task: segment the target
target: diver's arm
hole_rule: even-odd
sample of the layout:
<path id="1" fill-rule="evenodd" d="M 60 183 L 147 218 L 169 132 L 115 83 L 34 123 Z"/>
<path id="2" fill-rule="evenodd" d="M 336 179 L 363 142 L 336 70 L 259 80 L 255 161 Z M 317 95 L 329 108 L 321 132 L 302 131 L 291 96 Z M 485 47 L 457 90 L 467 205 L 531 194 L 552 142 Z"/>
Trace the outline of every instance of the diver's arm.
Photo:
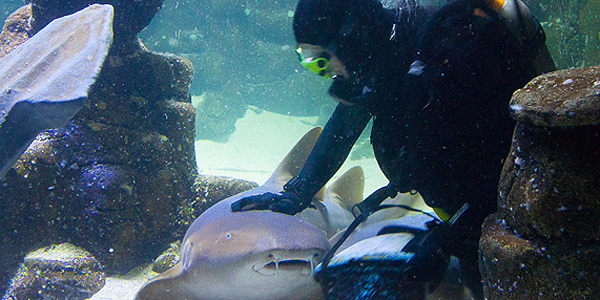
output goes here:
<path id="1" fill-rule="evenodd" d="M 312 198 L 338 170 L 346 159 L 352 147 L 372 117 L 364 106 L 356 105 L 348 105 L 339 103 L 318 139 L 300 173 L 286 184 L 283 191 L 278 194 L 270 193 L 242 198 L 231 205 L 232 211 L 263 210 L 269 209 L 273 211 L 292 215 L 302 211 L 310 205 Z"/>
<path id="2" fill-rule="evenodd" d="M 303 167 L 298 176 L 286 184 L 284 188 L 285 191 L 294 192 L 309 200 L 323 187 L 340 168 L 348 156 L 354 144 L 370 120 L 371 116 L 365 107 L 361 105 L 348 105 L 339 103 L 323 130 Z M 308 204 L 302 203 L 301 207 L 305 208 Z"/>

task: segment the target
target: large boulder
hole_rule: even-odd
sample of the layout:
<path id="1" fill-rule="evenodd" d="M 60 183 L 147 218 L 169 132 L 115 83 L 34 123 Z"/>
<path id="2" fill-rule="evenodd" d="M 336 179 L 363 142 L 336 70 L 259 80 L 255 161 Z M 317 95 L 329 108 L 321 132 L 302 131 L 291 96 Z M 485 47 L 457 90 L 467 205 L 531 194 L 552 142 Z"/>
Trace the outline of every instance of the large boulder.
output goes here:
<path id="1" fill-rule="evenodd" d="M 195 218 L 187 212 L 193 211 L 199 213 L 196 197 L 192 189 L 197 174 L 194 149 L 194 110 L 190 102 L 188 88 L 192 75 L 192 65 L 185 59 L 175 56 L 150 53 L 138 42 L 134 34 L 128 41 L 116 39 L 84 106 L 67 125 L 44 132 L 37 137 L 0 183 L 0 211 L 4 212 L 0 218 L 2 242 L 0 246 L 0 282 L 4 283 L 15 270 L 20 259 L 29 251 L 52 244 L 70 242 L 91 252 L 106 269 L 107 273 L 122 273 L 143 262 L 155 257 L 184 231 L 187 223 Z M 12 19 L 14 24 L 24 24 L 32 18 L 30 9 L 22 9 L 19 14 L 21 21 Z M 115 27 L 115 36 L 121 31 L 131 33 L 122 27 Z M 136 23 L 137 15 L 127 14 L 131 22 Z M 23 34 L 7 34 L 16 39 L 23 38 Z M 138 1 L 131 1 L 131 6 L 140 7 Z"/>
<path id="2" fill-rule="evenodd" d="M 99 262 L 88 252 L 71 244 L 65 243 L 58 245 L 52 245 L 29 253 L 25 258 L 9 287 L 1 300 L 28 299 L 61 300 L 63 299 L 78 300 L 87 299 L 102 288 L 105 284 L 105 275 Z"/>
<path id="3" fill-rule="evenodd" d="M 157 11 L 161 3 L 149 1 L 115 1 L 115 19 L 129 20 L 130 26 L 114 24 L 115 40 L 83 107 L 65 126 L 41 132 L 0 182 L 0 233 L 0 285 L 4 286 L 17 269 L 19 263 L 28 252 L 50 245 L 68 242 L 89 251 L 103 267 L 107 274 L 121 274 L 153 259 L 171 243 L 182 236 L 186 228 L 202 211 L 220 198 L 229 196 L 253 185 L 227 180 L 198 177 L 194 148 L 194 111 L 188 90 L 192 75 L 192 65 L 188 60 L 177 56 L 148 52 L 135 36 L 141 24 L 147 24 L 149 13 Z M 63 1 L 34 2 L 33 9 L 30 4 L 11 16 L 11 24 L 1 36 L 14 39 L 10 41 L 1 41 L 2 53 L 16 50 L 35 31 L 28 26 L 37 9 L 47 4 L 53 7 L 45 12 L 59 10 L 56 16 L 65 14 L 72 10 L 71 5 L 60 6 Z M 36 17 L 33 24 L 43 19 Z M 128 12 L 118 18 L 119 12 Z"/>
<path id="4" fill-rule="evenodd" d="M 105 66 L 83 109 L 64 127 L 47 131 L 38 136 L 6 177 L 0 188 L 1 209 L 12 213 L 2 215 L 2 224 L 11 224 L 0 229 L 4 242 L 1 246 L 3 252 L 13 253 L 53 243 L 70 242 L 91 251 L 110 272 L 125 272 L 134 266 L 154 257 L 184 230 L 185 223 L 178 212 L 195 200 L 191 187 L 197 172 L 193 144 L 194 138 L 193 123 L 194 112 L 186 90 L 192 73 L 189 65 L 180 58 L 141 51 L 132 56 L 111 56 L 112 63 Z"/>
<path id="5" fill-rule="evenodd" d="M 481 265 L 487 298 L 492 299 L 593 299 L 600 293 L 600 287 L 597 283 L 600 278 L 600 66 L 557 71 L 539 76 L 514 94 L 510 106 L 513 118 L 518 121 L 514 134 L 511 150 L 504 165 L 499 186 L 498 211 L 486 220 L 480 245 Z"/>
<path id="6" fill-rule="evenodd" d="M 113 37 L 112 23 L 113 19 L 113 8 L 109 5 L 93 5 L 74 14 L 57 19 L 50 23 L 34 36 L 10 53 L 0 58 L 0 77 L 2 81 L 0 85 L 0 177 L 4 177 L 5 173 L 17 160 L 36 136 L 42 131 L 63 126 L 81 109 L 108 53 Z M 15 40 L 20 41 L 21 37 L 17 35 Z"/>

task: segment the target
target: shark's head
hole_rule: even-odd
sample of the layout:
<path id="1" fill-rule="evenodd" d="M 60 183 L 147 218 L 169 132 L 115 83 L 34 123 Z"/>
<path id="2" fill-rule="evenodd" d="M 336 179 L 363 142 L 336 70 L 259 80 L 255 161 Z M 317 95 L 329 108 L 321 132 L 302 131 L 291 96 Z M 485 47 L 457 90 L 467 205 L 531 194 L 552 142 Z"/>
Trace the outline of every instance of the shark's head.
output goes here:
<path id="1" fill-rule="evenodd" d="M 280 192 L 287 181 L 298 173 L 320 133 L 321 128 L 315 128 L 306 134 L 295 146 L 279 165 L 266 183 L 257 188 L 220 201 L 198 217 L 189 228 L 182 242 L 180 261 L 176 266 L 144 285 L 137 295 L 137 299 L 172 299 L 205 299 L 214 300 L 225 299 L 266 300 L 289 299 L 323 299 L 321 288 L 312 276 L 314 267 L 321 262 L 330 245 L 325 232 L 299 217 L 265 211 L 231 212 L 230 204 L 246 196 L 261 194 L 267 192 Z"/>
<path id="2" fill-rule="evenodd" d="M 249 211 L 212 218 L 210 222 L 199 222 L 192 225 L 185 236 L 181 250 L 181 260 L 178 265 L 144 286 L 138 294 L 138 299 L 262 299 L 318 299 L 322 297 L 319 285 L 314 281 L 312 274 L 315 266 L 322 260 L 330 245 L 323 231 L 296 217 L 267 211 Z"/>
<path id="3" fill-rule="evenodd" d="M 231 214 L 218 218 L 214 218 L 185 237 L 181 252 L 183 272 L 194 278 L 200 288 L 199 293 L 211 299 L 291 299 L 298 295 L 319 289 L 312 277 L 313 268 L 320 262 L 330 246 L 324 233 L 312 225 L 295 217 L 268 211 L 250 211 Z"/>
<path id="4" fill-rule="evenodd" d="M 315 266 L 321 262 L 330 245 L 325 232 L 308 222 L 297 217 L 266 211 L 252 211 L 232 213 L 230 204 L 246 196 L 261 194 L 265 192 L 279 192 L 287 181 L 297 174 L 313 146 L 320 133 L 321 128 L 315 128 L 308 133 L 297 143 L 280 164 L 267 182 L 258 188 L 224 199 L 200 215 L 189 228 L 182 242 L 180 261 L 177 265 L 144 285 L 139 291 L 136 299 L 142 300 L 159 299 L 207 299 L 214 300 L 225 299 L 266 300 L 289 299 L 322 299 L 321 288 L 313 278 L 312 274 Z"/>

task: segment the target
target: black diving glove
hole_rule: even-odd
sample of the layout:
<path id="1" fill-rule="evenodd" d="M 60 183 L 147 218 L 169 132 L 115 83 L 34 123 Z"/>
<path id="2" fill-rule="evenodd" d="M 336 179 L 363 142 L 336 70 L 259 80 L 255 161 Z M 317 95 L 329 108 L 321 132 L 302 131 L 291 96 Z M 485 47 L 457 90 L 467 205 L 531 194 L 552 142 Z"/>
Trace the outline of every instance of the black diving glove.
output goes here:
<path id="1" fill-rule="evenodd" d="M 277 194 L 268 192 L 268 193 L 250 196 L 243 198 L 231 204 L 231 208 L 234 212 L 254 210 L 270 210 L 274 212 L 282 213 L 290 215 L 294 215 L 311 206 L 312 195 L 308 196 L 305 187 L 306 181 L 296 176 L 286 183 L 282 192 Z"/>
<path id="2" fill-rule="evenodd" d="M 256 210 L 270 210 L 274 212 L 282 213 L 290 215 L 294 215 L 308 206 L 301 207 L 296 203 L 302 203 L 301 197 L 295 193 L 283 191 L 279 194 L 271 193 L 266 193 L 243 198 L 231 204 L 231 208 L 233 212 Z"/>

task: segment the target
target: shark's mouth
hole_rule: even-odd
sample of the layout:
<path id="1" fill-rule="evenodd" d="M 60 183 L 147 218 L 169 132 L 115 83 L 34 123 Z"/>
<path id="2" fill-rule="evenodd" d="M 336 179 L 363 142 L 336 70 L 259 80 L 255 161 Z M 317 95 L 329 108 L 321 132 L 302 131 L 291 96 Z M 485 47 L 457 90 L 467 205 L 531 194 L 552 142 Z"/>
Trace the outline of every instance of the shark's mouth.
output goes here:
<path id="1" fill-rule="evenodd" d="M 320 254 L 315 254 L 310 257 L 302 258 L 296 258 L 282 259 L 270 253 L 268 257 L 270 260 L 265 263 L 261 263 L 257 262 L 252 267 L 253 271 L 261 275 L 266 276 L 276 276 L 282 272 L 293 272 L 299 274 L 303 276 L 312 276 L 316 264 L 315 260 Z"/>

